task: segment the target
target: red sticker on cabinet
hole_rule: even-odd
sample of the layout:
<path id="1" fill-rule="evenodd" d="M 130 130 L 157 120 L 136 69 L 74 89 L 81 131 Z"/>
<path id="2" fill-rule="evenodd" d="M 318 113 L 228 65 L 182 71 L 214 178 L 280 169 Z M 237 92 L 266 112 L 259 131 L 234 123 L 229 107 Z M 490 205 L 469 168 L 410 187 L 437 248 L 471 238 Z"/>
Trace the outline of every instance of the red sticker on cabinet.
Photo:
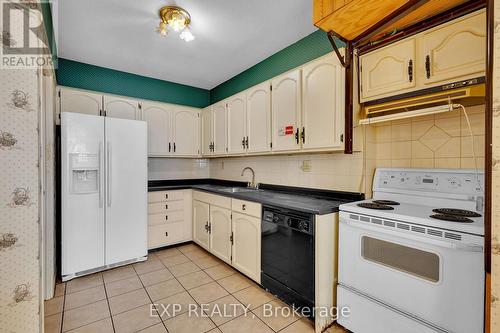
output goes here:
<path id="1" fill-rule="evenodd" d="M 286 126 L 285 127 L 285 135 L 293 135 L 294 131 L 294 126 L 292 125 L 288 125 Z"/>

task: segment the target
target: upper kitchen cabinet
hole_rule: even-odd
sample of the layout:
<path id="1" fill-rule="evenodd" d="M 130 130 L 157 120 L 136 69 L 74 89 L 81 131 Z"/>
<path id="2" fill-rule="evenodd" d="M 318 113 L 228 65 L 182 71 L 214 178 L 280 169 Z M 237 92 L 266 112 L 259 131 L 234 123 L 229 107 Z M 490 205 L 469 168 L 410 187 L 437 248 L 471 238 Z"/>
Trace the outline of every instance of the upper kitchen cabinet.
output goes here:
<path id="1" fill-rule="evenodd" d="M 108 117 L 126 119 L 137 120 L 141 120 L 141 104 L 136 100 L 128 99 L 120 97 L 104 95 L 103 97 L 104 101 L 104 114 Z"/>
<path id="2" fill-rule="evenodd" d="M 201 111 L 202 131 L 202 156 L 209 156 L 213 154 L 213 114 L 211 106 L 205 108 Z"/>
<path id="3" fill-rule="evenodd" d="M 166 107 L 166 106 L 159 103 L 153 103 L 145 102 L 143 105 L 143 111 L 142 116 L 148 125 L 148 156 L 169 156 L 172 151 L 171 135 L 172 129 L 172 109 Z"/>
<path id="4" fill-rule="evenodd" d="M 302 107 L 301 96 L 301 70 L 297 69 L 277 77 L 272 80 L 272 127 L 271 125 L 272 135 L 273 151 L 291 151 L 300 149 L 299 140 L 299 128 L 301 125 L 301 111 Z"/>
<path id="5" fill-rule="evenodd" d="M 58 92 L 59 100 L 59 106 L 60 112 L 71 112 L 87 114 L 92 115 L 100 115 L 102 110 L 103 96 L 99 94 L 86 91 L 71 89 L 60 87 Z"/>
<path id="6" fill-rule="evenodd" d="M 196 109 L 186 107 L 176 106 L 172 114 L 173 133 L 172 144 L 172 153 L 176 156 L 198 156 L 200 153 L 200 112 Z"/>
<path id="7" fill-rule="evenodd" d="M 245 92 L 230 97 L 227 101 L 227 152 L 230 154 L 240 154 L 246 152 L 246 140 L 247 136 L 246 131 L 246 97 Z"/>
<path id="8" fill-rule="evenodd" d="M 360 101 L 365 102 L 429 88 L 438 87 L 446 84 L 479 77 L 485 76 L 486 23 L 485 9 L 458 18 L 394 43 L 364 54 L 360 55 Z"/>
<path id="9" fill-rule="evenodd" d="M 416 55 L 416 38 L 410 38 L 382 48 L 368 54 L 360 57 L 361 95 L 362 101 L 374 98 L 378 98 L 392 94 L 398 94 L 406 90 L 410 90 L 416 86 L 416 80 L 414 76 Z"/>
<path id="10" fill-rule="evenodd" d="M 150 156 L 195 157 L 199 156 L 199 146 L 200 142 L 199 135 L 200 131 L 199 120 L 199 111 L 196 109 L 174 105 L 158 103 L 147 102 L 143 104 L 143 110 L 142 117 L 148 124 L 148 153 Z"/>
<path id="11" fill-rule="evenodd" d="M 246 94 L 247 101 L 246 112 L 246 128 L 247 133 L 246 144 L 247 152 L 249 153 L 266 152 L 271 150 L 271 99 L 270 82 L 266 82 L 248 90 Z"/>
<path id="12" fill-rule="evenodd" d="M 344 86 L 345 78 L 345 71 L 335 54 L 331 53 L 304 66 L 302 70 L 302 79 L 303 99 L 301 140 L 303 149 L 326 149 L 330 150 L 335 149 L 343 150 L 344 118 L 345 103 L 344 102 L 345 90 Z"/>
<path id="13" fill-rule="evenodd" d="M 217 103 L 212 106 L 213 135 L 213 155 L 225 155 L 227 151 L 227 128 L 226 105 L 226 101 L 222 101 Z"/>
<path id="14" fill-rule="evenodd" d="M 485 10 L 483 10 L 460 18 L 424 32 L 420 37 L 421 39 L 420 58 L 425 67 L 425 74 L 423 81 L 425 85 L 443 84 L 459 80 L 483 76 L 485 71 L 486 41 L 486 15 Z"/>

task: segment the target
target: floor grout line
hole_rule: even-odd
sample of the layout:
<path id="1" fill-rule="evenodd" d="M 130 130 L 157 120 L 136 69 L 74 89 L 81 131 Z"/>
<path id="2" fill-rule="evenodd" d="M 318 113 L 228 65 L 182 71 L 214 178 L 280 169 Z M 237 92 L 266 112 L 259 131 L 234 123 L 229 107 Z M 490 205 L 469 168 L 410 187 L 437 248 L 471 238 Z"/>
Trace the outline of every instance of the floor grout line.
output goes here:
<path id="1" fill-rule="evenodd" d="M 113 332 L 116 333 L 116 329 L 115 328 L 113 319 L 110 305 L 109 301 L 108 292 L 107 294 L 106 284 L 104 283 L 104 290 L 106 298 L 107 306 L 108 304 L 108 309 L 110 316 L 110 318 L 112 326 Z M 104 282 L 104 278 L 103 281 Z"/>

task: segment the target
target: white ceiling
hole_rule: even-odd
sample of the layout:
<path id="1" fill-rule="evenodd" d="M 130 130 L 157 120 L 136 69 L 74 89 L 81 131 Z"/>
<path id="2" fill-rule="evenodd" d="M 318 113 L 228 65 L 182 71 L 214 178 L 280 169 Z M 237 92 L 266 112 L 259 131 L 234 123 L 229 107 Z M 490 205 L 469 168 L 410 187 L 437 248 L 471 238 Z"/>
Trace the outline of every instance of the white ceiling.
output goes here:
<path id="1" fill-rule="evenodd" d="M 207 89 L 212 88 L 316 30 L 312 24 L 312 2 L 308 0 L 169 0 L 60 0 L 54 8 L 54 19 L 59 57 L 141 75 Z M 154 31 L 159 22 L 158 11 L 163 5 L 178 5 L 190 12 L 192 19 L 191 29 L 196 38 L 193 42 L 186 43 L 174 32 L 164 39 Z"/>

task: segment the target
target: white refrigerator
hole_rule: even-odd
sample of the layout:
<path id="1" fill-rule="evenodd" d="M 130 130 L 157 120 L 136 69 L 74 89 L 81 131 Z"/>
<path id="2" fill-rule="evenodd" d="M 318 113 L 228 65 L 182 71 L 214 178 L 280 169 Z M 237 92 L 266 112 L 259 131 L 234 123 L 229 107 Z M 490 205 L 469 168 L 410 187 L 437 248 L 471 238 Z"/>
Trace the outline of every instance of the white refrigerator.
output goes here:
<path id="1" fill-rule="evenodd" d="M 137 261 L 145 260 L 147 255 L 147 126 L 145 121 L 127 120 L 74 113 L 65 112 L 61 114 L 61 174 L 62 194 L 61 198 L 62 218 L 61 245 L 62 279 L 66 281 L 79 276 Z"/>

